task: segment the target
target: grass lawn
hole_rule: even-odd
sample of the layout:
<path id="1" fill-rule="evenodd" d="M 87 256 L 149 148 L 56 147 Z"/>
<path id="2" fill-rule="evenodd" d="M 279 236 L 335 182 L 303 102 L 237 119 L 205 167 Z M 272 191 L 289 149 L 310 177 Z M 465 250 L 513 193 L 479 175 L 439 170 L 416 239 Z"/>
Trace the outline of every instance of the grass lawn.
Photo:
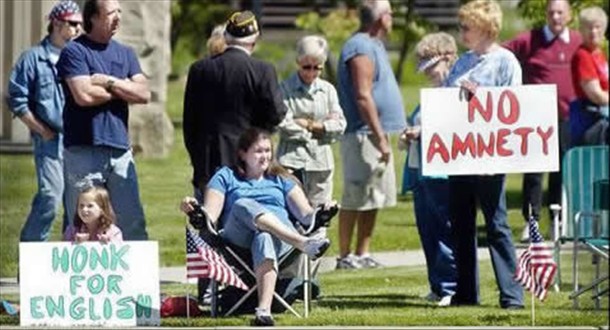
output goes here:
<path id="1" fill-rule="evenodd" d="M 184 224 L 186 220 L 181 214 L 178 208 L 179 202 L 183 196 L 191 194 L 190 178 L 192 173 L 188 158 L 182 142 L 182 131 L 179 127 L 175 133 L 175 145 L 169 157 L 165 159 L 136 159 L 141 196 L 146 216 L 150 238 L 159 241 L 160 251 L 160 264 L 164 266 L 173 265 L 182 265 L 184 261 Z M 0 277 L 16 277 L 18 265 L 18 239 L 20 230 L 29 210 L 36 183 L 32 155 L 10 155 L 2 154 L 0 161 Z M 412 198 L 408 195 L 400 197 L 396 207 L 382 210 L 379 215 L 372 246 L 372 252 L 420 248 L 419 239 L 415 225 Z M 511 175 L 508 180 L 509 220 L 516 239 L 524 225 L 520 215 L 519 206 L 520 184 L 520 175 Z M 340 199 L 342 188 L 341 178 L 342 166 L 341 160 L 337 158 L 335 181 L 335 198 Z M 395 163 L 398 183 L 401 182 L 404 153 L 397 151 Z M 54 222 L 51 240 L 60 240 L 61 216 Z M 336 220 L 329 230 L 331 240 L 337 241 Z M 332 244 L 329 255 L 337 254 L 337 244 Z M 546 226 L 548 221 L 543 221 L 542 225 Z"/>
<path id="2" fill-rule="evenodd" d="M 485 261 L 480 264 L 481 286 L 481 306 L 439 308 L 421 298 L 428 290 L 425 278 L 426 269 L 422 266 L 349 271 L 336 271 L 319 275 L 323 295 L 314 302 L 308 319 L 300 319 L 287 312 L 275 315 L 277 324 L 283 326 L 509 326 L 522 327 L 531 325 L 531 296 L 526 292 L 525 309 L 513 311 L 502 310 L 498 306 L 498 297 L 490 261 Z M 581 309 L 573 310 L 568 295 L 571 278 L 569 274 L 570 255 L 563 255 L 564 284 L 560 293 L 550 292 L 545 302 L 535 301 L 535 325 L 540 326 L 608 326 L 608 300 L 603 301 L 602 310 L 594 310 L 592 302 L 586 294 L 581 300 Z M 184 318 L 163 318 L 160 325 L 174 327 L 188 326 L 205 327 L 228 326 L 242 326 L 250 324 L 251 314 L 224 318 L 213 319 L 206 316 L 188 320 Z M 173 295 L 182 296 L 188 292 L 196 294 L 195 285 L 179 284 L 164 284 L 161 288 L 162 292 Z M 0 316 L 0 324 L 18 324 L 18 317 Z M 589 279 L 592 272 L 589 260 L 583 263 L 586 269 L 582 277 Z M 302 303 L 298 302 L 294 305 L 298 311 L 302 309 Z M 2 298 L 18 301 L 18 297 L 7 297 Z"/>
<path id="3" fill-rule="evenodd" d="M 181 124 L 183 91 L 185 79 L 176 79 L 168 83 L 168 100 L 167 109 L 170 117 L 176 124 L 174 148 L 166 159 L 145 159 L 135 156 L 142 201 L 147 219 L 148 230 L 151 239 L 160 241 L 160 264 L 164 266 L 173 265 L 182 265 L 184 261 L 184 233 L 183 226 L 185 219 L 178 210 L 178 204 L 182 197 L 192 193 L 190 182 L 192 171 L 183 143 Z M 18 265 L 18 238 L 20 230 L 27 214 L 36 185 L 32 155 L 12 155 L 2 154 L 0 161 L 0 277 L 16 276 Z M 412 249 L 420 248 L 419 239 L 415 225 L 412 198 L 408 196 L 400 196 L 397 207 L 381 210 L 379 215 L 372 244 L 372 251 L 382 251 Z M 509 222 L 516 239 L 525 224 L 520 215 L 521 175 L 509 175 L 507 181 L 507 194 Z M 418 99 L 419 86 L 407 86 L 402 89 L 406 108 L 412 111 Z M 336 170 L 334 184 L 334 197 L 339 201 L 342 191 L 342 163 L 340 158 L 336 157 Z M 402 171 L 405 153 L 394 149 L 398 187 L 402 181 Z M 60 217 L 54 223 L 51 240 L 60 240 Z M 331 240 L 337 241 L 336 223 L 333 223 L 329 232 Z M 337 254 L 337 245 L 333 243 L 328 255 Z M 541 221 L 543 234 L 547 232 L 548 221 Z M 395 137 L 392 145 L 397 146 Z M 335 144 L 335 152 L 339 147 Z M 482 225 L 482 217 L 478 221 Z"/>

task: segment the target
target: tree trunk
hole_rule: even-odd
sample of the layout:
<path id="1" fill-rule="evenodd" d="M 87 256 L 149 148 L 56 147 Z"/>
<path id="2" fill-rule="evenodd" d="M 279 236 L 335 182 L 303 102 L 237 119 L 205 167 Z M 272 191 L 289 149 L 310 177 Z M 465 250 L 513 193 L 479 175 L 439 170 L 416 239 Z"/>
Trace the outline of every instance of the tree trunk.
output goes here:
<path id="1" fill-rule="evenodd" d="M 409 31 L 409 23 L 413 18 L 413 12 L 414 4 L 415 0 L 407 0 L 407 10 L 403 30 L 403 35 L 402 42 L 399 54 L 399 58 L 397 68 L 395 74 L 396 79 L 399 85 L 402 83 L 402 78 L 404 70 L 404 66 L 406 61 L 408 52 L 411 47 L 412 40 L 411 39 L 411 35 L 412 35 Z"/>

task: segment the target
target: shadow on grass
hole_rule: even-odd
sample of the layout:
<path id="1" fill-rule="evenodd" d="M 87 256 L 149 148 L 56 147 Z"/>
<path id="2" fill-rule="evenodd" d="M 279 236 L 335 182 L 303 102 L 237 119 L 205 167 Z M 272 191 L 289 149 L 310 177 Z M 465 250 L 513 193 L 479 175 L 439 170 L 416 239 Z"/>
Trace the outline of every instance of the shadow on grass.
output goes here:
<path id="1" fill-rule="evenodd" d="M 420 297 L 414 295 L 394 294 L 380 294 L 376 295 L 332 295 L 321 297 L 318 302 L 318 306 L 334 309 L 369 309 L 373 307 L 378 308 L 424 307 L 431 307 L 430 303 L 426 302 Z M 411 300 L 419 300 L 422 302 L 415 302 Z"/>

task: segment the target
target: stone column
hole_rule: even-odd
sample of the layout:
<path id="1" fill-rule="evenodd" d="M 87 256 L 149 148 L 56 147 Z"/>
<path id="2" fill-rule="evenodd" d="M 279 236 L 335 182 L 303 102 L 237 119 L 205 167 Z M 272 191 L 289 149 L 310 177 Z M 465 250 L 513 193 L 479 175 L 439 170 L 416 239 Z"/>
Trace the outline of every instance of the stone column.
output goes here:
<path id="1" fill-rule="evenodd" d="M 149 85 L 152 93 L 151 102 L 145 105 L 131 105 L 130 110 L 130 119 L 129 124 L 130 136 L 134 151 L 146 157 L 162 158 L 168 155 L 173 143 L 174 129 L 166 111 L 167 77 L 171 68 L 170 39 L 170 26 L 171 22 L 170 5 L 170 0 L 156 0 L 154 1 L 121 1 L 122 14 L 121 26 L 117 35 L 117 39 L 133 48 L 138 56 L 143 71 L 149 80 Z"/>

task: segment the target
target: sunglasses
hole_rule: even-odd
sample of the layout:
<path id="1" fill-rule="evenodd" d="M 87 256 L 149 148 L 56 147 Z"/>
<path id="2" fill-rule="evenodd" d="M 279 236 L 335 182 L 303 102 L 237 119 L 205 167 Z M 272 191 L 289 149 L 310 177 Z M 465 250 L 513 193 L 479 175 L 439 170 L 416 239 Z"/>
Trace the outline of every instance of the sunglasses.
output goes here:
<path id="1" fill-rule="evenodd" d="M 81 25 L 81 23 L 80 22 L 68 21 L 63 21 L 65 22 L 72 27 L 76 27 L 75 28 Z"/>
<path id="2" fill-rule="evenodd" d="M 471 30 L 471 29 L 468 25 L 462 24 L 460 23 L 458 26 L 459 30 L 465 32 L 467 32 Z"/>
<path id="3" fill-rule="evenodd" d="M 321 71 L 323 70 L 323 66 L 321 65 L 305 65 L 301 66 L 301 69 L 309 71 L 313 70 L 317 71 Z"/>

